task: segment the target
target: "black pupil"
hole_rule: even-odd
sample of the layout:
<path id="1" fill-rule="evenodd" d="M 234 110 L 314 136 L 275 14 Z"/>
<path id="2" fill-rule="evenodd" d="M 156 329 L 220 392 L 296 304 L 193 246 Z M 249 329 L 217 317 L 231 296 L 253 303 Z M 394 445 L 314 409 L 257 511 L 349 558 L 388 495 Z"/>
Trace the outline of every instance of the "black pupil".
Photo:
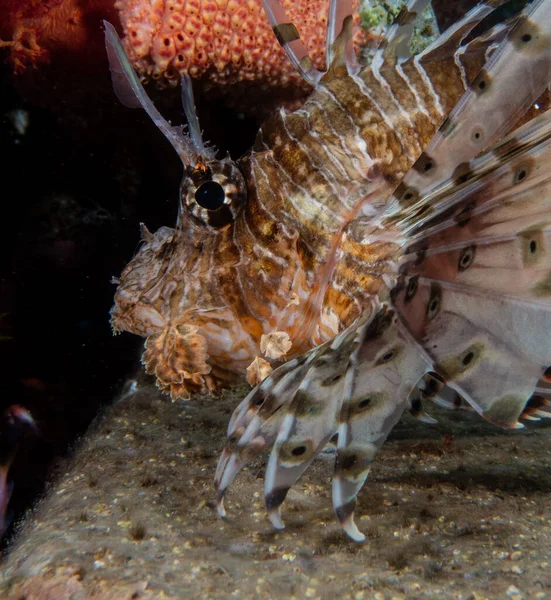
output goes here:
<path id="1" fill-rule="evenodd" d="M 225 195 L 223 187 L 218 183 L 214 181 L 209 181 L 200 185 L 200 186 L 195 193 L 195 198 L 197 202 L 201 207 L 211 211 L 219 209 L 224 203 Z"/>

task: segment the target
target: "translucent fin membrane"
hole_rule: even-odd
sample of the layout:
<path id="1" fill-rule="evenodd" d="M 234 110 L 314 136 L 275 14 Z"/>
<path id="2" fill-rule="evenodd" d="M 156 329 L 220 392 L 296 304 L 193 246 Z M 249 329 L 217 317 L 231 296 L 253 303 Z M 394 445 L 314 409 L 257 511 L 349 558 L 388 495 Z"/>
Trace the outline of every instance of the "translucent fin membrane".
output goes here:
<path id="1" fill-rule="evenodd" d="M 426 196 L 442 184 L 454 171 L 458 164 L 466 163 L 499 140 L 526 111 L 547 87 L 551 78 L 551 3 L 540 0 L 533 2 L 489 59 L 484 69 L 480 72 L 421 156 L 412 170 L 408 172 L 399 188 L 397 196 L 402 202 L 413 194 L 421 200 L 411 206 L 410 214 L 427 208 Z"/>
<path id="2" fill-rule="evenodd" d="M 203 156 L 208 157 L 210 153 L 204 145 L 194 102 L 192 83 L 188 73 L 183 73 L 181 81 L 181 97 L 183 109 L 188 123 L 189 135 L 195 150 Z"/>
<path id="3" fill-rule="evenodd" d="M 274 32 L 279 42 L 290 60 L 304 79 L 313 86 L 317 84 L 323 74 L 314 66 L 307 49 L 302 42 L 296 26 L 290 22 L 284 9 L 277 0 L 263 0 L 263 5 L 265 13 Z"/>
<path id="4" fill-rule="evenodd" d="M 410 0 L 407 5 L 400 11 L 389 30 L 381 46 L 377 51 L 374 60 L 375 63 L 382 60 L 383 56 L 390 55 L 400 60 L 405 60 L 411 56 L 411 49 L 410 47 L 415 25 L 419 20 L 420 15 L 428 4 L 428 0 Z"/>
<path id="5" fill-rule="evenodd" d="M 345 27 L 345 23 L 348 18 L 352 18 L 354 11 L 352 0 L 330 0 L 329 13 L 326 37 L 326 63 L 329 68 L 335 57 L 336 43 L 337 39 Z M 346 41 L 345 56 L 345 62 L 350 72 L 356 72 L 361 68 L 355 54 L 352 36 Z"/>
<path id="6" fill-rule="evenodd" d="M 121 103 L 130 108 L 142 108 L 166 137 L 179 155 L 184 165 L 194 165 L 198 155 L 205 155 L 205 148 L 200 138 L 200 132 L 193 102 L 193 98 L 190 85 L 182 85 L 187 90 L 181 94 L 186 97 L 184 108 L 190 123 L 191 138 L 183 133 L 181 127 L 174 127 L 162 117 L 149 98 L 132 67 L 127 57 L 121 42 L 113 25 L 104 20 L 106 47 L 114 90 Z"/>

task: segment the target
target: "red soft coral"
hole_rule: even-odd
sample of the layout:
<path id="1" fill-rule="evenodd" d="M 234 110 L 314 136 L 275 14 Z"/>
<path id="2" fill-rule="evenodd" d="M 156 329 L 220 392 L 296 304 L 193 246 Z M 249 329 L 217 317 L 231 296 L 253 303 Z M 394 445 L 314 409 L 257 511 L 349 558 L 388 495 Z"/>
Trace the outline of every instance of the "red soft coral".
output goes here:
<path id="1" fill-rule="evenodd" d="M 0 46 L 9 48 L 9 59 L 12 63 L 16 72 L 24 71 L 28 66 L 36 67 L 41 63 L 49 61 L 53 53 L 81 54 L 83 61 L 97 61 L 98 55 L 103 52 L 103 43 L 100 36 L 100 20 L 103 18 L 117 20 L 113 0 L 4 0 L 0 5 Z"/>

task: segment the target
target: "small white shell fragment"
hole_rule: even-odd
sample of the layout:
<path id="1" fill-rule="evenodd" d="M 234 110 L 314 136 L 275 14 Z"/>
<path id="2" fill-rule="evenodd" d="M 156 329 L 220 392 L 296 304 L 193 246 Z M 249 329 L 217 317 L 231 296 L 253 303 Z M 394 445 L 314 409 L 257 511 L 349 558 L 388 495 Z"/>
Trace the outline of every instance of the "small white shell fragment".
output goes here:
<path id="1" fill-rule="evenodd" d="M 261 336 L 260 347 L 262 353 L 269 359 L 279 359 L 286 355 L 290 349 L 292 345 L 289 335 L 285 332 L 280 331 L 276 331 Z"/>
<path id="2" fill-rule="evenodd" d="M 266 360 L 261 357 L 257 356 L 250 365 L 246 368 L 246 376 L 248 383 L 252 386 L 256 386 L 268 376 L 273 370 L 270 364 Z"/>
<path id="3" fill-rule="evenodd" d="M 300 303 L 299 295 L 294 292 L 292 292 L 290 296 L 290 298 L 287 304 L 287 307 L 294 305 L 299 305 Z"/>

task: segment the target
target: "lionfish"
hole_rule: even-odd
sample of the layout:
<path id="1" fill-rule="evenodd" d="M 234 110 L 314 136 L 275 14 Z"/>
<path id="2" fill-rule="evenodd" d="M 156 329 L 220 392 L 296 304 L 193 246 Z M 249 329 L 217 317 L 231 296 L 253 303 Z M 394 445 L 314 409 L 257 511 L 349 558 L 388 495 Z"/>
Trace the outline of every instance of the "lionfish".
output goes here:
<path id="1" fill-rule="evenodd" d="M 551 417 L 542 382 L 551 375 L 551 169 L 551 112 L 545 112 L 509 133 L 551 82 L 551 0 L 533 0 L 522 12 L 496 19 L 505 2 L 497 0 L 480 3 L 420 54 L 411 56 L 410 45 L 414 22 L 428 0 L 409 1 L 366 66 L 355 55 L 351 43 L 352 1 L 330 0 L 325 73 L 314 68 L 294 26 L 276 0 L 264 0 L 265 10 L 280 44 L 313 91 L 304 105 L 293 113 L 282 108 L 261 126 L 251 151 L 238 160 L 216 158 L 214 149 L 203 143 L 188 79 L 181 83 L 189 134 L 165 121 L 151 103 L 129 64 L 113 27 L 106 25 L 107 45 L 116 92 L 125 105 L 144 108 L 178 152 L 184 166 L 176 228 L 163 227 L 153 234 L 142 227 L 142 246 L 122 274 L 112 314 L 113 327 L 146 336 L 143 363 L 162 389 L 178 397 L 199 386 L 215 387 L 229 371 L 243 372 L 252 361 L 261 379 L 269 357 L 276 368 L 237 406 L 228 427 L 228 441 L 217 466 L 218 513 L 224 517 L 224 495 L 237 473 L 263 450 L 271 448 L 265 479 L 265 504 L 274 527 L 284 527 L 279 510 L 289 489 L 330 441 L 336 439 L 336 460 L 331 493 L 337 518 L 352 540 L 364 540 L 353 519 L 356 497 L 365 482 L 372 460 L 405 409 L 430 422 L 421 402 L 430 399 L 453 405 L 463 401 L 492 423 L 505 428 L 520 428 L 519 418 Z"/>

